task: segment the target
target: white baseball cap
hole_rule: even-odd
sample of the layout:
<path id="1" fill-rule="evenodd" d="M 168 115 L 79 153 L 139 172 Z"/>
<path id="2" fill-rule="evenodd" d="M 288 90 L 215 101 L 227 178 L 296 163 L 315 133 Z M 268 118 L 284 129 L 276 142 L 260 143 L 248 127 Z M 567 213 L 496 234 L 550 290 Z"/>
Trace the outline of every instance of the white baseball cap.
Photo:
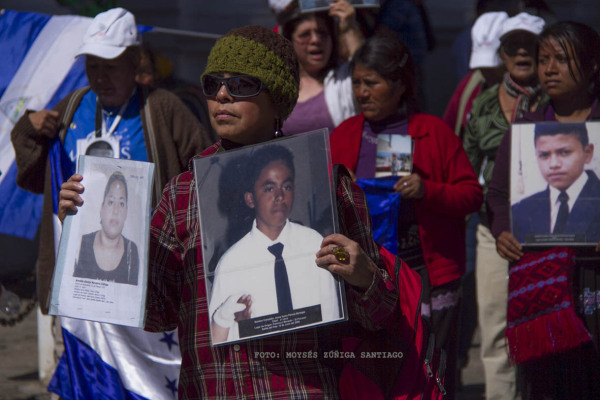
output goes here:
<path id="1" fill-rule="evenodd" d="M 490 67 L 497 67 L 503 63 L 498 54 L 500 43 L 501 30 L 505 22 L 509 17 L 507 13 L 503 12 L 490 12 L 482 14 L 475 22 L 471 30 L 472 47 L 469 65 L 470 69 Z"/>
<path id="2" fill-rule="evenodd" d="M 540 17 L 536 16 L 523 12 L 517 15 L 506 20 L 502 26 L 501 34 L 499 39 L 501 40 L 509 33 L 516 31 L 526 31 L 536 35 L 540 34 L 544 27 L 545 23 L 544 19 Z"/>
<path id="3" fill-rule="evenodd" d="M 128 11 L 122 8 L 115 8 L 96 15 L 84 36 L 82 45 L 76 57 L 80 55 L 91 55 L 105 59 L 113 59 L 118 57 L 125 51 L 127 47 L 141 44 L 141 37 L 137 29 L 134 16 Z"/>
<path id="4" fill-rule="evenodd" d="M 268 0 L 270 10 L 275 14 L 278 24 L 282 25 L 291 20 L 297 17 L 302 13 L 297 0 Z"/>

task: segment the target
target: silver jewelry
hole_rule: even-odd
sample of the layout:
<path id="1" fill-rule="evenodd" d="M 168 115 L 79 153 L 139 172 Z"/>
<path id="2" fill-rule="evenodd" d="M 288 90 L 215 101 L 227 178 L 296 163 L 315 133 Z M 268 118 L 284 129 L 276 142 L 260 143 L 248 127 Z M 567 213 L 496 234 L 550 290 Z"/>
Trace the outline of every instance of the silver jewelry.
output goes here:
<path id="1" fill-rule="evenodd" d="M 283 136 L 283 132 L 281 130 L 281 122 L 279 118 L 276 118 L 275 121 L 275 126 L 274 137 L 276 138 L 281 137 Z"/>

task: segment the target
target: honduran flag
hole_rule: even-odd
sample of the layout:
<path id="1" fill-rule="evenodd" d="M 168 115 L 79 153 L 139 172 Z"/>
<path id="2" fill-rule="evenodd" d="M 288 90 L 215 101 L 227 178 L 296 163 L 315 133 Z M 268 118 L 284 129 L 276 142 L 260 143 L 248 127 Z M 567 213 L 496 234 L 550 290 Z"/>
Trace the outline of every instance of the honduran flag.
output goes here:
<path id="1" fill-rule="evenodd" d="M 0 14 L 0 53 L 2 57 L 0 64 L 0 238 L 9 236 L 30 240 L 34 239 L 41 217 L 42 197 L 17 188 L 15 157 L 10 138 L 12 127 L 26 110 L 50 109 L 71 91 L 87 85 L 83 58 L 74 58 L 91 18 L 76 16 L 52 16 L 3 10 Z M 145 332 L 141 329 L 62 318 L 65 351 L 54 374 L 48 389 L 67 400 L 92 399 L 177 399 L 177 385 L 181 361 L 176 332 L 157 334 Z M 72 173 L 61 160 L 60 143 L 55 143 L 50 154 L 54 191 L 53 196 L 57 198 L 59 185 Z M 141 33 L 152 28 L 139 27 Z"/>

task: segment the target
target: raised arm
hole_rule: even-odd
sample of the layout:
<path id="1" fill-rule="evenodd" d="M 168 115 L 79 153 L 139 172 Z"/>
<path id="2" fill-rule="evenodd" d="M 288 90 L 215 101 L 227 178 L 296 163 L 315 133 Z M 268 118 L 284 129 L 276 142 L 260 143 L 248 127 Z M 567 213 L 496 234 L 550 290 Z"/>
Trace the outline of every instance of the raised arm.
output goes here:
<path id="1" fill-rule="evenodd" d="M 356 50 L 361 46 L 364 40 L 364 37 L 359 25 L 356 20 L 356 9 L 346 0 L 334 0 L 330 7 L 329 15 L 333 17 L 337 17 L 338 23 L 337 27 L 338 29 L 339 55 L 346 61 L 351 59 Z"/>

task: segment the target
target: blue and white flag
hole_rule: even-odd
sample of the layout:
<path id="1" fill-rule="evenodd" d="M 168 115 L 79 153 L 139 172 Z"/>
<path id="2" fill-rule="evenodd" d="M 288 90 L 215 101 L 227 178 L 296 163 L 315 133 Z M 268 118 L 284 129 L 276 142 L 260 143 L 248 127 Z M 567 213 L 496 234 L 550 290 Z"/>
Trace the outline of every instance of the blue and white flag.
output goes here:
<path id="1" fill-rule="evenodd" d="M 24 113 L 26 109 L 38 110 L 52 107 L 69 92 L 87 84 L 84 68 L 83 60 L 76 61 L 74 57 L 81 44 L 83 34 L 91 22 L 90 18 L 74 16 L 49 16 L 41 14 L 16 12 L 5 10 L 0 16 L 0 52 L 2 59 L 0 66 L 0 233 L 25 239 L 32 240 L 36 233 L 41 217 L 42 196 L 29 193 L 17 187 L 15 157 L 13 147 L 10 141 L 10 133 L 15 123 Z"/>
<path id="2" fill-rule="evenodd" d="M 52 392 L 67 400 L 105 399 L 116 400 L 137 400 L 141 399 L 172 400 L 177 399 L 177 390 L 181 359 L 176 331 L 165 333 L 148 333 L 138 328 L 134 328 L 65 318 L 61 318 L 65 350 L 48 388 Z"/>
<path id="3" fill-rule="evenodd" d="M 50 16 L 41 14 L 10 11 L 0 11 L 0 53 L 2 57 L 0 64 L 0 233 L 29 240 L 34 239 L 41 217 L 42 197 L 17 188 L 15 156 L 9 136 L 13 126 L 26 110 L 50 109 L 70 92 L 87 84 L 83 58 L 74 59 L 91 18 L 76 16 Z M 145 332 L 141 329 L 62 318 L 65 349 L 48 389 L 67 400 L 84 399 L 176 399 L 181 358 L 176 331 L 158 334 Z M 50 154 L 54 185 L 58 188 L 70 172 L 61 165 L 61 143 L 55 143 Z M 141 33 L 152 28 L 139 27 Z M 53 197 L 59 196 L 55 189 Z M 57 230 L 56 239 L 61 234 Z"/>

